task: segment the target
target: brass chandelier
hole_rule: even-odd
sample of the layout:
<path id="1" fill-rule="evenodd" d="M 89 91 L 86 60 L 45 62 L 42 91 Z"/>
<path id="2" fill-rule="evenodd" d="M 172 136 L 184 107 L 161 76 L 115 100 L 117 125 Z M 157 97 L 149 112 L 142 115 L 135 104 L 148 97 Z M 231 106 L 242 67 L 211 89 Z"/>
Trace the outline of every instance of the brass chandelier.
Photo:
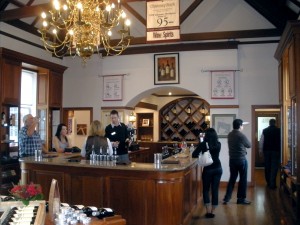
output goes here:
<path id="1" fill-rule="evenodd" d="M 62 57 L 66 55 L 76 56 L 77 55 L 81 57 L 84 64 L 95 52 L 100 55 L 100 50 L 101 46 L 106 52 L 106 55 L 120 55 L 129 45 L 132 38 L 130 35 L 130 20 L 126 18 L 126 13 L 122 10 L 120 0 L 114 2 L 110 0 L 53 0 L 53 7 L 48 13 L 42 12 L 43 24 L 42 28 L 39 30 L 45 49 L 53 54 L 57 57 Z M 120 37 L 113 41 L 111 39 L 112 35 Z"/>

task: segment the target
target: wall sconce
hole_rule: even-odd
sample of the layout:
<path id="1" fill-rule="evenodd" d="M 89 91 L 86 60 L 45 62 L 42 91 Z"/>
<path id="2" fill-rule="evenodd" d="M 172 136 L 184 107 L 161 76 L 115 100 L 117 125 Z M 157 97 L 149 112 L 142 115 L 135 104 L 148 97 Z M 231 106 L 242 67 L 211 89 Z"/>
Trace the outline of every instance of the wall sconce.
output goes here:
<path id="1" fill-rule="evenodd" d="M 135 122 L 136 120 L 136 115 L 135 117 L 134 112 L 132 112 L 129 116 L 129 122 Z"/>
<path id="2" fill-rule="evenodd" d="M 205 118 L 205 122 L 208 126 L 209 128 L 210 124 L 210 115 L 206 115 Z"/>

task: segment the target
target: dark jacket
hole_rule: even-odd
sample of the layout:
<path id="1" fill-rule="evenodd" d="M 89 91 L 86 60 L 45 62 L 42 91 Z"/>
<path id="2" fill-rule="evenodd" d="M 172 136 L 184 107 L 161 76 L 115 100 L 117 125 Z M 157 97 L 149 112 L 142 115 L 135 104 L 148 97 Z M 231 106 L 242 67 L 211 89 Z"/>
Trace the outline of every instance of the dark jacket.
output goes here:
<path id="1" fill-rule="evenodd" d="M 251 147 L 251 143 L 250 142 L 247 138 L 240 130 L 234 129 L 228 134 L 228 138 L 229 156 L 230 160 L 242 160 L 246 159 L 247 152 L 246 149 Z"/>
<path id="2" fill-rule="evenodd" d="M 107 153 L 107 148 L 108 146 L 107 139 L 108 138 L 99 136 L 95 135 L 97 136 L 88 136 L 86 143 L 86 159 L 89 160 L 92 153 L 93 147 L 94 146 L 95 155 L 96 154 L 100 154 L 100 149 L 102 146 L 102 153 L 105 154 Z"/>
<path id="3" fill-rule="evenodd" d="M 128 150 L 125 142 L 127 138 L 129 138 L 127 127 L 124 123 L 120 123 L 120 124 L 121 125 L 112 127 L 112 126 L 110 123 L 105 129 L 105 137 L 106 137 L 112 142 L 120 141 L 118 148 L 117 149 L 117 154 L 119 155 L 128 154 Z"/>
<path id="4" fill-rule="evenodd" d="M 208 169 L 213 169 L 221 167 L 221 163 L 219 158 L 219 154 L 221 149 L 221 143 L 217 141 L 216 146 L 213 146 L 209 145 L 209 150 L 213 160 L 213 164 L 210 165 L 205 167 L 206 171 Z M 206 146 L 206 142 L 204 141 L 197 146 L 197 147 L 192 154 L 192 157 L 195 158 L 199 157 L 199 154 L 207 151 L 208 150 Z"/>
<path id="5" fill-rule="evenodd" d="M 263 144 L 263 151 L 273 151 L 280 152 L 281 148 L 281 139 L 280 128 L 278 128 L 275 126 L 269 126 L 263 130 L 264 139 Z"/>

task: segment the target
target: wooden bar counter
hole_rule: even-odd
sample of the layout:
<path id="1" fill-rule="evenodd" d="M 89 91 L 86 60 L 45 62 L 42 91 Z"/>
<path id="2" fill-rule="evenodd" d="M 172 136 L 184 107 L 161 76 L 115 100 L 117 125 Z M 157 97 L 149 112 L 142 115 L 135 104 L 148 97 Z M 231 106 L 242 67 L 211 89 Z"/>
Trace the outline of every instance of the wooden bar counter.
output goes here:
<path id="1" fill-rule="evenodd" d="M 69 162 L 68 158 L 59 156 L 54 158 L 44 158 L 38 161 L 33 157 L 20 158 L 22 178 L 22 182 L 27 183 L 32 182 L 41 184 L 45 196 L 48 196 L 50 185 L 53 178 L 58 181 L 60 191 L 61 201 L 71 204 L 78 204 L 101 207 L 109 207 L 114 209 L 117 214 L 121 215 L 126 221 L 126 225 L 186 225 L 190 223 L 193 211 L 201 199 L 200 192 L 200 187 L 201 169 L 196 160 L 189 157 L 185 158 L 168 158 L 169 162 L 173 160 L 179 160 L 179 164 L 161 164 L 160 166 L 150 163 L 137 163 L 133 162 L 129 165 L 117 165 L 111 161 L 107 162 L 94 162 L 87 160 L 82 160 L 79 162 Z"/>

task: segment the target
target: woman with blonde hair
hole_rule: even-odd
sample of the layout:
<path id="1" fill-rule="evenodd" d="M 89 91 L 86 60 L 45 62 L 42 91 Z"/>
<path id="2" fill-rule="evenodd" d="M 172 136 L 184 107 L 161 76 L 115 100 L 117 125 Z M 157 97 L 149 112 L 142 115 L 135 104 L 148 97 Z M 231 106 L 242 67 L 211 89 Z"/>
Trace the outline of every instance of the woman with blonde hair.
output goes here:
<path id="1" fill-rule="evenodd" d="M 91 124 L 89 129 L 88 136 L 83 146 L 81 154 L 84 157 L 88 160 L 89 160 L 93 150 L 94 150 L 95 154 L 100 154 L 100 148 L 102 148 L 102 154 L 107 154 L 112 155 L 113 151 L 111 143 L 108 138 L 104 137 L 104 130 L 102 129 L 102 125 L 100 121 L 96 120 L 94 120 Z"/>

